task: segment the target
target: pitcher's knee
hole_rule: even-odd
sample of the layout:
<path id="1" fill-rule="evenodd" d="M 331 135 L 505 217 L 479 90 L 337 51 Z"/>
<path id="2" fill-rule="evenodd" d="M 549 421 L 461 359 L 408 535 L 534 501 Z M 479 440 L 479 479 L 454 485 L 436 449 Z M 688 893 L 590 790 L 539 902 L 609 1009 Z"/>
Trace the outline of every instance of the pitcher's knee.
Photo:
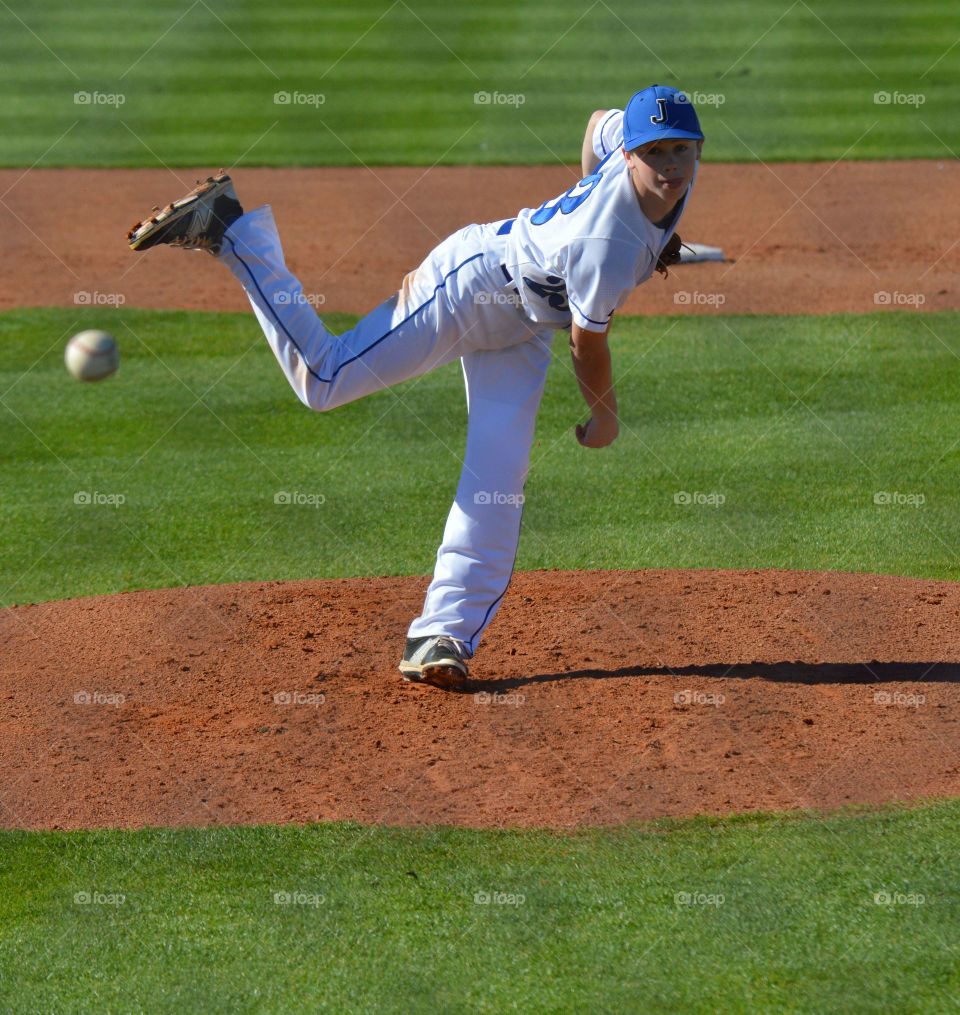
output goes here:
<path id="1" fill-rule="evenodd" d="M 325 386 L 320 385 L 316 385 L 313 389 L 305 391 L 297 391 L 298 398 L 306 407 L 316 412 L 325 412 L 334 408 Z"/>
<path id="2" fill-rule="evenodd" d="M 331 386 L 316 379 L 295 363 L 292 369 L 285 370 L 286 376 L 291 388 L 301 403 L 306 407 L 314 411 L 322 412 L 332 408 L 330 393 Z"/>
<path id="3" fill-rule="evenodd" d="M 468 453 L 465 462 L 465 471 L 478 476 L 495 476 L 504 489 L 515 491 L 522 491 L 530 465 L 530 455 L 529 442 L 525 441 L 522 434 L 516 441 L 498 441 L 480 454 L 471 454 L 472 448 L 468 449 Z"/>

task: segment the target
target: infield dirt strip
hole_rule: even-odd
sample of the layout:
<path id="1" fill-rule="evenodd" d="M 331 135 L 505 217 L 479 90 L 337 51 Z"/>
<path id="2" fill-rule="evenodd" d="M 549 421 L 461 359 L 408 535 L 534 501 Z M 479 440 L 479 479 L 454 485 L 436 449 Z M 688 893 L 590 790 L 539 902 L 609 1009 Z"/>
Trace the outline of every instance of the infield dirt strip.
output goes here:
<path id="1" fill-rule="evenodd" d="M 678 230 L 684 240 L 722 247 L 732 263 L 685 265 L 640 287 L 623 308 L 623 313 L 810 313 L 899 309 L 935 310 L 959 307 L 960 165 L 957 160 L 795 164 L 703 164 L 692 203 Z M 245 208 L 272 203 L 289 265 L 321 309 L 364 314 L 392 294 L 435 244 L 464 224 L 508 218 L 566 190 L 580 177 L 578 168 L 554 166 L 502 167 L 239 169 L 233 173 Z M 0 307 L 64 305 L 119 297 L 130 307 L 244 311 L 250 307 L 239 285 L 204 255 L 163 248 L 135 256 L 123 240 L 133 222 L 191 189 L 196 178 L 220 167 L 151 170 L 0 170 L 0 250 L 4 252 Z"/>
<path id="2" fill-rule="evenodd" d="M 474 663 L 479 681 L 462 694 L 402 683 L 395 669 L 407 622 L 420 606 L 427 579 L 392 578 L 240 585 L 139 592 L 8 608 L 0 612 L 0 826 L 34 829 L 349 820 L 404 825 L 443 823 L 480 827 L 608 825 L 658 817 L 764 809 L 831 808 L 841 805 L 960 795 L 960 584 L 940 581 L 789 571 L 640 571 L 518 573 Z"/>

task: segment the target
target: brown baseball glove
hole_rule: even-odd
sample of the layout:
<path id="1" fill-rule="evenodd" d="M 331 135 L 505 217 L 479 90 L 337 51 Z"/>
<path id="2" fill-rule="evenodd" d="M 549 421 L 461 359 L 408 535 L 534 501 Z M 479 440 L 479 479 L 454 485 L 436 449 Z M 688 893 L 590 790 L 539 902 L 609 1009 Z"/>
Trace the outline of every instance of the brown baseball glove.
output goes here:
<path id="1" fill-rule="evenodd" d="M 677 264 L 680 262 L 680 253 L 682 242 L 678 233 L 674 232 L 671 236 L 659 257 L 655 270 L 665 277 L 668 277 L 668 268 Z"/>

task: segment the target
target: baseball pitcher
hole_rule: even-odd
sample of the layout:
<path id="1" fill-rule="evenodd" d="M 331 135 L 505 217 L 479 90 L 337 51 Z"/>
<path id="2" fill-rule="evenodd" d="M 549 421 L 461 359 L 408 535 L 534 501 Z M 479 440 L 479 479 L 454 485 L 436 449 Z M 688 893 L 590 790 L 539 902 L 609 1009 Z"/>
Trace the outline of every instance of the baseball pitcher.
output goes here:
<path id="1" fill-rule="evenodd" d="M 517 550 L 531 444 L 556 330 L 568 331 L 574 370 L 590 416 L 574 429 L 581 446 L 597 449 L 609 445 L 618 436 L 618 412 L 607 338 L 614 313 L 637 286 L 679 258 L 678 223 L 690 197 L 704 140 L 696 113 L 683 92 L 657 84 L 634 94 L 624 109 L 597 110 L 589 120 L 583 146 L 582 179 L 563 194 L 505 220 L 466 226 L 439 244 L 391 297 L 340 336 L 330 332 L 303 295 L 301 283 L 288 271 L 270 205 L 244 213 L 228 174 L 209 177 L 186 196 L 136 225 L 127 236 L 131 248 L 140 251 L 162 243 L 211 252 L 235 275 L 247 294 L 270 347 L 298 398 L 309 408 L 325 412 L 459 358 L 465 379 L 468 419 L 465 460 L 422 612 L 410 625 L 400 667 L 403 678 L 455 689 L 466 685 L 469 664 L 509 585 Z"/>

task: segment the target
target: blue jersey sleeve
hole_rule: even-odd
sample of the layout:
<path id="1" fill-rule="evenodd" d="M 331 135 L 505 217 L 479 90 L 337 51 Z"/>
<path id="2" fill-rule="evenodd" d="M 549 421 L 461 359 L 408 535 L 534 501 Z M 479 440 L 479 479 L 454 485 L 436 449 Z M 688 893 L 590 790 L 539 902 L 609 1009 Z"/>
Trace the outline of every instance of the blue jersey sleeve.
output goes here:
<path id="1" fill-rule="evenodd" d="M 569 307 L 573 321 L 584 330 L 602 332 L 607 328 L 613 313 L 625 300 L 636 286 L 635 253 L 622 249 L 620 244 L 605 239 L 588 238 L 575 241 L 568 246 L 566 254 L 566 283 Z"/>

